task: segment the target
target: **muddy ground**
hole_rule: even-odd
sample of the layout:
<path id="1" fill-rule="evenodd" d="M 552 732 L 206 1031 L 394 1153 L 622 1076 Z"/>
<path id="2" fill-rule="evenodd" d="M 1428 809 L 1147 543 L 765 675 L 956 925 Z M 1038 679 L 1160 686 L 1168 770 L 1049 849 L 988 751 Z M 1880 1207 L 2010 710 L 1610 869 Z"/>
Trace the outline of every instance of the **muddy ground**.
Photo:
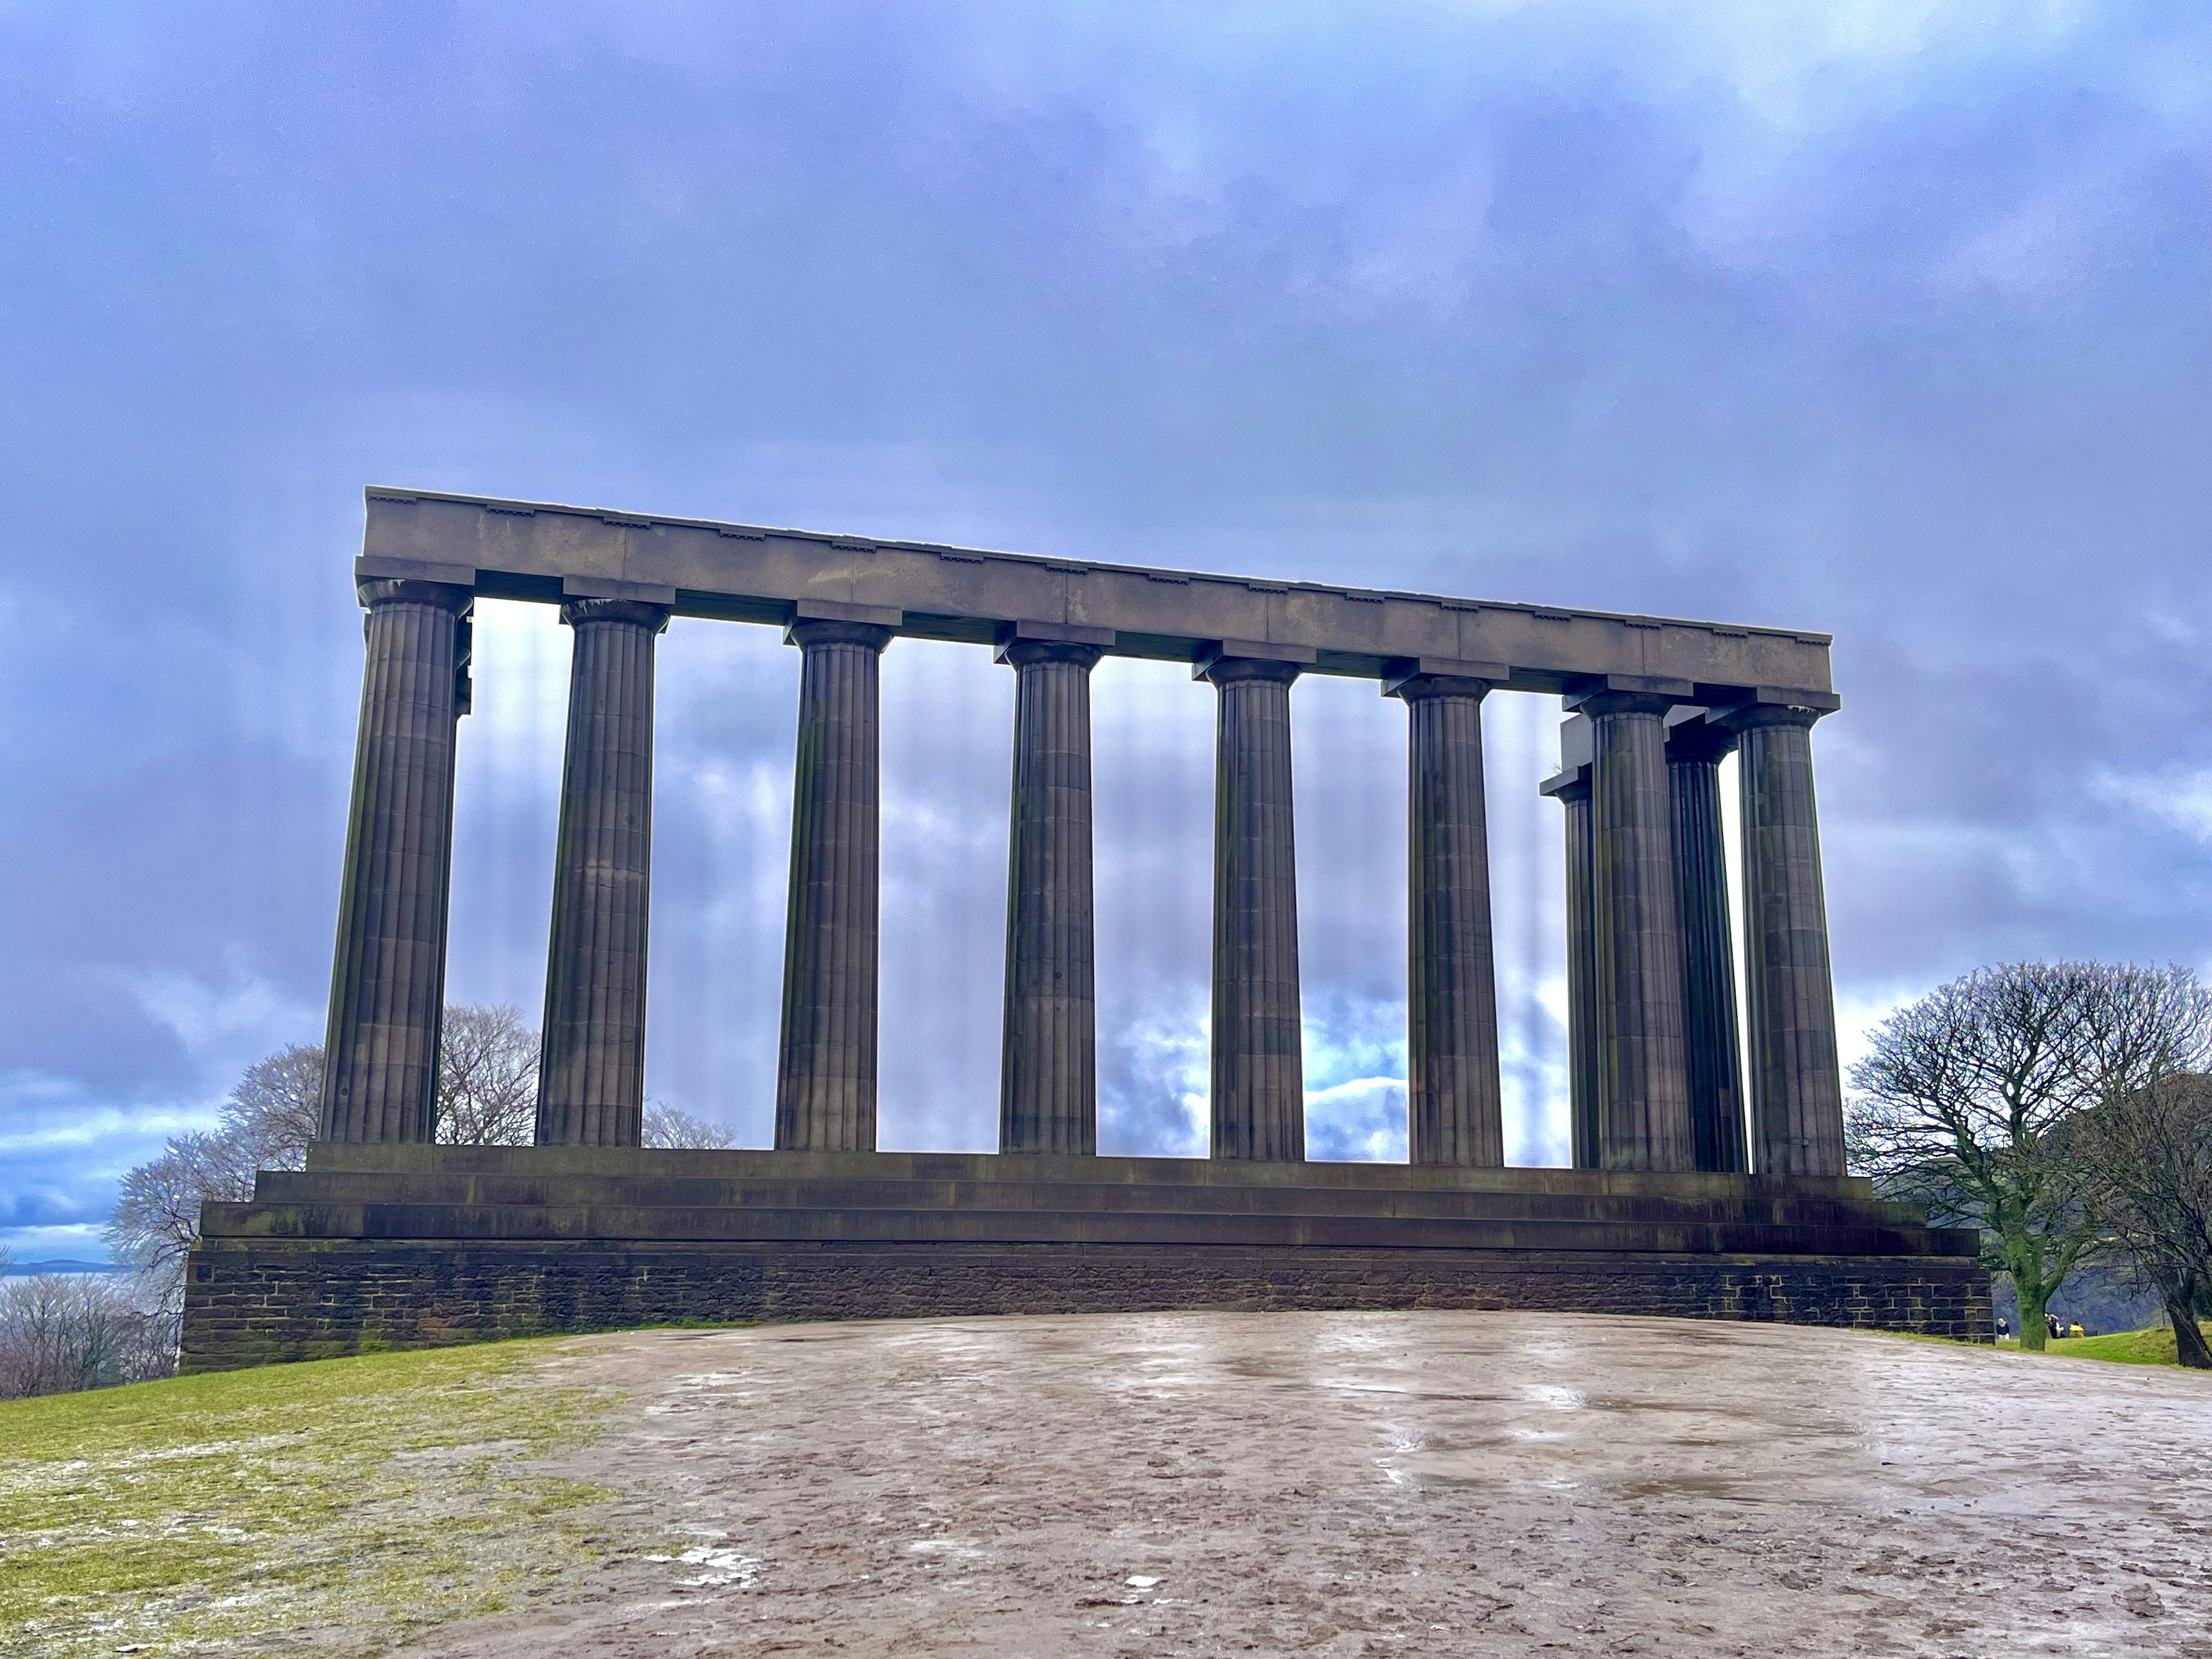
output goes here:
<path id="1" fill-rule="evenodd" d="M 2212 1655 L 2212 1377 L 1806 1328 L 1583 1316 L 1451 1312 L 1394 1315 L 1206 1313 L 872 1323 L 625 1334 L 564 1344 L 550 1362 L 564 1380 L 621 1386 L 632 1403 L 608 1437 L 560 1469 L 628 1493 L 605 1516 L 609 1540 L 644 1540 L 526 1613 L 449 1627 L 406 1651 L 457 1659 L 548 1659 L 548 1656 L 1373 1654 Z"/>

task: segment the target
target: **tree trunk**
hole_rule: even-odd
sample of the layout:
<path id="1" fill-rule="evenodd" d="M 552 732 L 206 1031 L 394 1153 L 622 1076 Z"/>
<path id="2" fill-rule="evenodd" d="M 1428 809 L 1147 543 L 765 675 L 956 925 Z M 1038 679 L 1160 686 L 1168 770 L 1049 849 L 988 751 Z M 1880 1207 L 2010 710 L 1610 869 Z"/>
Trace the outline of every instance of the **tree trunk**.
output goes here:
<path id="1" fill-rule="evenodd" d="M 2033 1285 L 2015 1272 L 2014 1275 L 2019 1310 L 2019 1339 L 2021 1348 L 2026 1351 L 2042 1352 L 2045 1350 L 2047 1339 L 2046 1314 L 2047 1304 L 2053 1287 L 2039 1283 Z"/>
<path id="2" fill-rule="evenodd" d="M 2186 1281 L 2172 1291 L 2162 1287 L 2162 1297 L 2175 1334 L 2178 1364 L 2184 1368 L 2212 1370 L 2212 1352 L 2196 1316 L 2195 1284 Z"/>

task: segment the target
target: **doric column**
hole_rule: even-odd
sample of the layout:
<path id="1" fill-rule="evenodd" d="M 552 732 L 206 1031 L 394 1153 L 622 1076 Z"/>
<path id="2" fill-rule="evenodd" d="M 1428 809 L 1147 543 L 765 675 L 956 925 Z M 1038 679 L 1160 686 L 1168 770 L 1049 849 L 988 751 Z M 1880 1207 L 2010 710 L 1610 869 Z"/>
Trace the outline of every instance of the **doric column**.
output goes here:
<path id="1" fill-rule="evenodd" d="M 1602 1167 L 1612 1170 L 1672 1171 L 1693 1168 L 1683 1037 L 1679 927 L 1671 848 L 1670 812 L 1662 720 L 1672 695 L 1604 688 L 1576 701 L 1591 720 L 1595 758 L 1592 785 L 1594 901 L 1597 994 L 1601 1006 Z"/>
<path id="2" fill-rule="evenodd" d="M 1293 1161 L 1304 1158 L 1304 1097 L 1289 692 L 1311 652 L 1225 641 L 1201 658 L 1194 672 L 1218 690 L 1212 1041 L 1212 1156 L 1221 1158 Z"/>
<path id="3" fill-rule="evenodd" d="M 319 1133 L 326 1141 L 428 1141 L 435 1138 L 435 1089 L 442 1014 L 452 846 L 457 717 L 465 710 L 472 570 L 456 569 L 453 581 L 361 576 L 356 587 L 367 611 L 365 668 L 326 1041 Z"/>
<path id="4" fill-rule="evenodd" d="M 1810 746 L 1810 727 L 1838 702 L 1832 694 L 1810 693 L 1800 702 L 1753 704 L 1727 717 L 1740 735 L 1753 1164 L 1761 1174 L 1832 1176 L 1844 1173 L 1840 1077 Z"/>
<path id="5" fill-rule="evenodd" d="M 1562 772 L 1540 785 L 1540 793 L 1560 801 L 1564 810 L 1566 950 L 1571 1163 L 1577 1169 L 1599 1169 L 1602 1127 L 1601 1001 L 1597 994 L 1589 722 L 1578 715 L 1565 723 L 1561 734 Z"/>
<path id="6" fill-rule="evenodd" d="M 1384 680 L 1384 692 L 1407 702 L 1409 724 L 1409 890 L 1408 1077 L 1409 1157 L 1412 1164 L 1498 1167 L 1504 1164 L 1482 750 L 1481 701 L 1503 669 L 1486 677 L 1434 671 L 1439 665 L 1412 661 Z"/>
<path id="7" fill-rule="evenodd" d="M 879 873 L 879 658 L 901 618 L 896 611 L 802 602 L 785 638 L 803 650 L 775 1136 L 777 1149 L 872 1150 L 876 1135 Z"/>
<path id="8" fill-rule="evenodd" d="M 641 1145 L 652 796 L 655 638 L 669 620 L 674 590 L 641 590 L 648 598 L 574 596 L 562 604 L 561 615 L 574 634 L 566 755 L 556 869 L 535 1139 L 541 1145 Z M 568 589 L 629 586 L 570 580 Z"/>
<path id="9" fill-rule="evenodd" d="M 1691 710 L 1687 718 L 1668 726 L 1667 748 L 1676 892 L 1680 912 L 1686 1061 L 1695 1168 L 1705 1171 L 1742 1172 L 1747 1166 L 1740 1072 L 1736 1006 L 1718 776 L 1720 761 L 1735 746 L 1735 734 Z"/>
<path id="10" fill-rule="evenodd" d="M 1024 623 L 1006 629 L 997 659 L 1018 671 L 1001 1078 L 1000 1151 L 1094 1155 L 1097 1125 L 1090 674 L 1112 635 L 1111 631 Z"/>

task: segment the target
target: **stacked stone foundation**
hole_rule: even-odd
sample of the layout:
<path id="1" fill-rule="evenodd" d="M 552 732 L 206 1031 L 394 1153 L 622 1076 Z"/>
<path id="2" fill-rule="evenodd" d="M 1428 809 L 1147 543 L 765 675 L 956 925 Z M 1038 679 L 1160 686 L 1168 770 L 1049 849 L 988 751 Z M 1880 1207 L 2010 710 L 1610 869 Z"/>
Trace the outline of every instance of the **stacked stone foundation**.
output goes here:
<path id="1" fill-rule="evenodd" d="M 1419 1171 L 1351 1165 L 1259 1165 L 1244 1171 L 1165 1160 L 1082 1159 L 1083 1182 L 1037 1158 L 879 1154 L 655 1153 L 411 1147 L 377 1160 L 356 1148 L 304 1175 L 267 1175 L 253 1204 L 211 1206 L 188 1271 L 184 1365 L 191 1371 L 521 1336 L 675 1324 L 1218 1309 L 1556 1310 L 1858 1327 L 1987 1341 L 1992 1334 L 1989 1286 L 1967 1235 L 1931 1229 L 1850 1182 L 1782 1182 L 1747 1176 L 1626 1177 L 1560 1170 Z"/>

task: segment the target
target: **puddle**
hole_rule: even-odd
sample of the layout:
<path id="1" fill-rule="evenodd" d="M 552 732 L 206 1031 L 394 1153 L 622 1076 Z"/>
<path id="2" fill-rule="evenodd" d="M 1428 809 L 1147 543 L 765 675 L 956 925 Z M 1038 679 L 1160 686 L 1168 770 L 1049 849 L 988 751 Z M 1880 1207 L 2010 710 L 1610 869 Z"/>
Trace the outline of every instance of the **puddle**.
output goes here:
<path id="1" fill-rule="evenodd" d="M 712 1543 L 697 1545 L 672 1556 L 663 1553 L 647 1554 L 643 1560 L 705 1569 L 696 1576 L 677 1580 L 679 1584 L 692 1588 L 753 1587 L 760 1565 L 759 1560 L 735 1549 Z M 684 1528 L 693 1536 L 719 1540 L 727 1534 L 708 1528 Z"/>
<path id="2" fill-rule="evenodd" d="M 1577 1411 L 1587 1408 L 1589 1401 L 1583 1390 L 1567 1386 L 1538 1383 L 1524 1384 L 1521 1390 L 1522 1397 L 1531 1403 L 1559 1410 Z"/>
<path id="3" fill-rule="evenodd" d="M 948 1560 L 974 1560 L 981 1559 L 984 1553 L 979 1540 L 954 1538 L 933 1538 L 919 1540 L 908 1545 L 906 1548 L 908 1553 Z"/>

